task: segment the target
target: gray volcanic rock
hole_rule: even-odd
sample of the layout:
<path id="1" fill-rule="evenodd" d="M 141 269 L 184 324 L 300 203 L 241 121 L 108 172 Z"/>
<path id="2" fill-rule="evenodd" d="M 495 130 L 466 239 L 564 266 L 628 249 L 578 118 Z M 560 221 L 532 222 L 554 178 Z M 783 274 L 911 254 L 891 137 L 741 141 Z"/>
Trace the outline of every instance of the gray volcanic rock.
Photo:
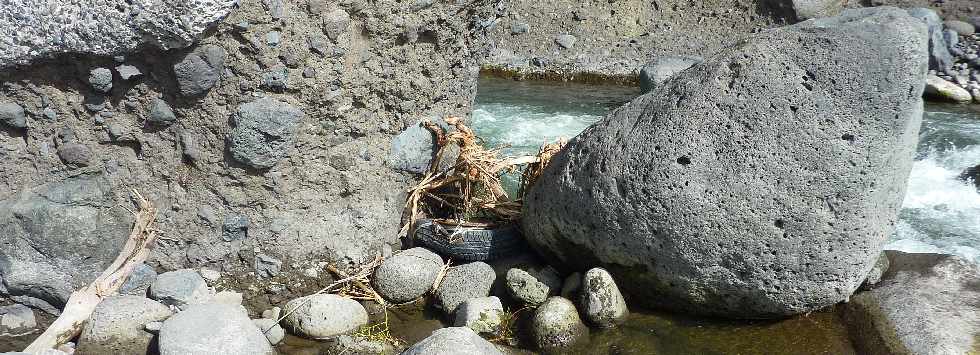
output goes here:
<path id="1" fill-rule="evenodd" d="M 201 304 L 191 306 L 166 320 L 159 333 L 159 355 L 207 354 L 212 355 L 270 355 L 276 353 L 262 332 L 248 317 L 244 307 L 224 304 Z"/>
<path id="2" fill-rule="evenodd" d="M 159 274 L 149 288 L 149 297 L 162 303 L 168 305 L 172 305 L 184 310 L 189 305 L 209 302 L 212 296 L 212 292 L 204 280 L 197 271 L 190 269 L 189 268 Z"/>
<path id="3" fill-rule="evenodd" d="M 15 128 L 22 128 L 26 127 L 26 114 L 24 108 L 17 103 L 9 102 L 0 103 L 0 123 Z"/>
<path id="4" fill-rule="evenodd" d="M 303 117 L 303 112 L 292 105 L 268 97 L 264 97 L 239 106 L 232 118 L 234 128 L 228 137 L 229 150 L 235 159 L 254 168 L 263 169 L 270 168 L 286 155 L 294 143 L 296 131 L 300 121 Z"/>
<path id="5" fill-rule="evenodd" d="M 294 334 L 313 339 L 329 339 L 339 335 L 351 333 L 368 322 L 368 314 L 364 307 L 356 301 L 351 299 L 332 294 L 317 294 L 292 300 L 285 305 L 283 309 L 294 310 L 283 319 L 283 325 Z"/>
<path id="6" fill-rule="evenodd" d="M 911 254 L 893 251 L 886 251 L 890 266 L 880 282 L 872 290 L 856 294 L 845 306 L 845 318 L 854 337 L 857 350 L 866 354 L 927 354 L 931 355 L 950 354 L 968 354 L 980 347 L 980 267 L 969 261 L 955 256 L 936 254 Z"/>
<path id="7" fill-rule="evenodd" d="M 491 266 L 482 262 L 473 262 L 450 267 L 447 271 L 435 293 L 435 297 L 439 305 L 447 315 L 453 315 L 460 304 L 472 298 L 484 297 L 488 296 L 496 278 L 496 274 Z"/>
<path id="8" fill-rule="evenodd" d="M 531 246 L 552 261 L 578 270 L 602 264 L 636 300 L 656 306 L 703 314 L 749 318 L 778 317 L 815 310 L 847 299 L 866 277 L 897 219 L 917 139 L 923 107 L 921 96 L 927 69 L 927 28 L 895 7 L 847 10 L 839 17 L 813 20 L 761 33 L 681 73 L 652 94 L 638 97 L 583 132 L 554 158 L 525 200 L 523 226 Z M 857 92 L 876 92 L 868 98 Z"/>
<path id="9" fill-rule="evenodd" d="M 83 174 L 16 193 L 0 201 L 0 279 L 2 283 L 0 294 L 8 295 L 19 302 L 39 307 L 50 312 L 58 312 L 53 308 L 65 304 L 71 292 L 93 281 L 115 258 L 131 230 L 132 215 L 121 208 L 113 208 L 112 187 L 102 174 Z"/>
<path id="10" fill-rule="evenodd" d="M 220 79 L 223 70 L 226 57 L 226 51 L 221 47 L 214 45 L 206 45 L 195 50 L 189 53 L 179 62 L 174 65 L 173 70 L 182 95 L 190 97 L 199 96 L 208 92 L 211 88 L 217 84 Z"/>
<path id="11" fill-rule="evenodd" d="M 443 261 L 440 256 L 424 248 L 417 247 L 403 251 L 385 260 L 375 271 L 372 281 L 378 293 L 386 299 L 395 303 L 402 303 L 411 301 L 425 295 L 432 287 L 443 267 Z"/>
<path id="12" fill-rule="evenodd" d="M 0 55 L 0 68 L 16 64 L 27 64 L 35 60 L 65 53 L 77 53 L 109 56 L 134 50 L 141 45 L 148 44 L 165 49 L 185 47 L 191 44 L 210 26 L 227 15 L 237 0 L 213 0 L 193 1 L 171 0 L 160 1 L 140 0 L 130 1 L 120 0 L 64 2 L 51 2 L 43 0 L 8 0 L 0 8 Z"/>
<path id="13" fill-rule="evenodd" d="M 507 316 L 499 298 L 494 296 L 485 297 L 472 298 L 461 304 L 457 310 L 454 322 L 455 326 L 467 327 L 479 333 L 492 333 L 498 330 Z"/>
<path id="14" fill-rule="evenodd" d="M 466 327 L 449 327 L 436 330 L 428 337 L 401 353 L 401 355 L 504 355 L 493 344 L 479 336 L 476 332 Z"/>
<path id="15" fill-rule="evenodd" d="M 640 83 L 640 89 L 642 93 L 647 93 L 653 90 L 672 76 L 692 66 L 702 62 L 703 58 L 695 56 L 672 55 L 659 57 L 648 63 L 641 68 L 639 79 Z"/>
<path id="16" fill-rule="evenodd" d="M 160 124 L 168 124 L 176 121 L 176 116 L 168 103 L 161 99 L 154 99 L 147 118 L 149 121 Z"/>
<path id="17" fill-rule="evenodd" d="M 140 264 L 135 267 L 133 271 L 120 288 L 119 291 L 120 294 L 129 295 L 146 296 L 149 288 L 157 276 L 156 271 L 151 267 L 145 264 Z"/>
<path id="18" fill-rule="evenodd" d="M 943 38 L 943 24 L 941 19 L 933 10 L 926 8 L 913 8 L 906 10 L 909 15 L 918 19 L 923 22 L 928 26 L 929 45 L 929 68 L 935 70 L 942 70 L 948 68 L 952 65 L 954 60 L 949 50 L 949 46 Z"/>
<path id="19" fill-rule="evenodd" d="M 100 302 L 86 322 L 79 338 L 77 351 L 81 354 L 125 354 L 140 355 L 152 352 L 151 343 L 153 335 L 144 329 L 147 323 L 164 321 L 174 313 L 166 306 L 143 296 L 111 296 Z"/>

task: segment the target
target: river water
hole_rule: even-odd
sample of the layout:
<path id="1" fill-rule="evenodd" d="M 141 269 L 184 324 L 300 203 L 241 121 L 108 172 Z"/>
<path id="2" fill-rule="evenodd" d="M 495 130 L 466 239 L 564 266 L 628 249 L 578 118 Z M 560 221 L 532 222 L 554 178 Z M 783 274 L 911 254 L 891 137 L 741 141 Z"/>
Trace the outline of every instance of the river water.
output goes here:
<path id="1" fill-rule="evenodd" d="M 924 118 L 918 147 L 897 229 L 885 248 L 910 252 L 937 252 L 955 254 L 980 263 L 980 193 L 972 183 L 957 178 L 966 168 L 980 164 L 980 105 L 938 105 L 928 104 Z M 561 137 L 573 137 L 614 108 L 635 97 L 638 90 L 631 87 L 525 82 L 491 78 L 481 79 L 477 101 L 471 125 L 478 135 L 484 138 L 490 147 L 500 147 L 504 155 L 534 154 L 543 142 L 549 142 Z"/>

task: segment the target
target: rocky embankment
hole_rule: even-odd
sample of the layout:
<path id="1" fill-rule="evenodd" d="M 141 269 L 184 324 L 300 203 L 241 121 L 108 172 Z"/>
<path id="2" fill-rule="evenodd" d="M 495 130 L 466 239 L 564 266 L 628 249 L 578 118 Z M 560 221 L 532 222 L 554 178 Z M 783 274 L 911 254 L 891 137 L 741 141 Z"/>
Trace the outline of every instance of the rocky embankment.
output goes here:
<path id="1" fill-rule="evenodd" d="M 199 266 L 237 276 L 232 283 L 254 305 L 268 305 L 321 288 L 323 282 L 317 273 L 328 261 L 344 269 L 401 248 L 397 236 L 404 190 L 413 178 L 389 167 L 390 137 L 424 116 L 468 115 L 475 91 L 479 35 L 469 29 L 469 17 L 482 15 L 481 5 L 425 2 L 240 1 L 167 2 L 150 4 L 116 1 L 48 7 L 41 2 L 24 0 L 6 4 L 0 10 L 0 82 L 0 279 L 0 294 L 56 314 L 72 290 L 90 282 L 118 254 L 131 223 L 129 190 L 137 189 L 157 206 L 160 238 L 149 263 L 159 271 Z"/>
<path id="2" fill-rule="evenodd" d="M 65 305 L 71 292 L 91 282 L 118 254 L 132 225 L 133 188 L 156 204 L 159 239 L 148 262 L 135 270 L 119 293 L 99 304 L 77 338 L 57 350 L 68 353 L 267 354 L 294 349 L 287 339 L 305 339 L 325 353 L 498 354 L 507 349 L 484 339 L 556 353 L 587 346 L 590 331 L 618 326 L 628 317 L 627 303 L 736 318 L 773 318 L 809 312 L 844 301 L 858 346 L 893 353 L 976 349 L 976 266 L 948 256 L 878 254 L 894 225 L 916 139 L 924 89 L 949 98 L 935 88 L 975 90 L 976 35 L 954 20 L 977 14 L 967 1 L 947 1 L 932 10 L 865 9 L 844 11 L 841 1 L 635 2 L 485 2 L 280 0 L 50 3 L 32 0 L 16 0 L 0 10 L 0 347 L 35 336 Z M 479 68 L 526 76 L 633 81 L 643 64 L 668 54 L 676 57 L 647 66 L 649 92 L 584 132 L 557 156 L 527 200 L 524 227 L 528 240 L 552 265 L 535 260 L 461 263 L 423 248 L 403 250 L 398 234 L 405 189 L 431 156 L 433 137 L 416 123 L 423 117 L 468 116 Z M 388 319 L 376 303 L 316 292 L 374 260 L 382 260 L 369 275 L 371 291 L 389 304 L 433 304 L 448 325 L 416 344 L 400 344 L 376 332 Z M 511 324 L 518 309 L 531 310 L 520 327 Z M 811 16 L 820 19 L 780 28 Z"/>

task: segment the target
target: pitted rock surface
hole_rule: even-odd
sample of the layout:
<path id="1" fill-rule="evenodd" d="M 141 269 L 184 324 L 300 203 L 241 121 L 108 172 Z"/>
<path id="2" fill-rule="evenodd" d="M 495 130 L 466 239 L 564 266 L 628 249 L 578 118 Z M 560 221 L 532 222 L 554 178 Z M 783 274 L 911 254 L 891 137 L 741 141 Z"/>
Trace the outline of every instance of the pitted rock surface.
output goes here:
<path id="1" fill-rule="evenodd" d="M 88 0 L 68 2 L 54 2 L 43 0 L 8 0 L 0 8 L 0 49 L 0 68 L 16 64 L 27 64 L 37 59 L 65 53 L 75 53 L 108 56 L 135 50 L 140 45 L 149 44 L 165 49 L 186 47 L 192 44 L 206 29 L 229 14 L 238 0 L 206 0 L 196 1 L 174 0 Z"/>
<path id="2" fill-rule="evenodd" d="M 636 98 L 575 138 L 554 158 L 525 200 L 523 225 L 530 244 L 553 262 L 579 269 L 603 265 L 633 298 L 651 305 L 704 314 L 743 318 L 779 317 L 818 309 L 847 299 L 864 280 L 896 222 L 914 152 L 923 108 L 921 97 L 927 70 L 927 30 L 924 24 L 896 8 L 850 9 L 838 17 L 819 19 L 764 32 L 724 50 L 676 76 L 652 94 Z"/>

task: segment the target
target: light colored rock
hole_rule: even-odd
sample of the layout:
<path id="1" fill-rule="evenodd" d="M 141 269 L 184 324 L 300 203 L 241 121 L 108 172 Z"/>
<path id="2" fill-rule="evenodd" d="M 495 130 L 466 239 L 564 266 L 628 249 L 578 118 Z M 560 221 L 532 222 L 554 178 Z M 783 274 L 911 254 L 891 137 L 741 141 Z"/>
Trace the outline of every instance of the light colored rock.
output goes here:
<path id="1" fill-rule="evenodd" d="M 107 93 L 111 91 L 113 80 L 113 76 L 112 71 L 106 68 L 96 68 L 91 70 L 88 78 L 90 86 L 95 90 L 102 93 Z"/>
<path id="2" fill-rule="evenodd" d="M 571 49 L 574 47 L 578 40 L 575 36 L 568 34 L 562 34 L 555 37 L 555 41 L 561 48 L 566 49 Z"/>
<path id="3" fill-rule="evenodd" d="M 242 305 L 243 297 L 242 293 L 233 291 L 222 291 L 218 292 L 212 297 L 211 302 L 218 303 L 233 305 Z"/>
<path id="4" fill-rule="evenodd" d="M 625 321 L 629 313 L 626 302 L 612 277 L 606 270 L 599 268 L 593 268 L 584 275 L 582 286 L 582 299 L 583 313 L 589 322 L 601 328 L 611 328 Z"/>
<path id="5" fill-rule="evenodd" d="M 972 95 L 965 89 L 953 83 L 933 75 L 928 75 L 926 82 L 925 93 L 931 97 L 946 101 L 961 102 L 969 102 L 973 100 Z"/>
<path id="6" fill-rule="evenodd" d="M 291 333 L 311 339 L 327 339 L 350 333 L 367 324 L 368 320 L 367 312 L 361 304 L 356 301 L 333 294 L 318 294 L 290 300 L 286 305 L 284 309 L 295 310 L 284 318 L 283 324 Z"/>
<path id="7" fill-rule="evenodd" d="M 925 355 L 958 354 L 972 354 L 980 345 L 980 289 L 977 284 L 980 279 L 980 266 L 957 256 L 934 254 L 914 254 L 891 251 L 886 251 L 890 266 L 880 282 L 871 290 L 856 294 L 845 306 L 844 318 L 855 340 L 855 348 L 859 353 L 874 354 L 921 354 Z"/>
<path id="8" fill-rule="evenodd" d="M 601 265 L 613 275 L 622 289 L 647 306 L 736 318 L 776 318 L 811 311 L 844 301 L 860 286 L 897 222 L 917 142 L 923 107 L 921 96 L 927 70 L 927 27 L 895 7 L 849 9 L 837 17 L 816 19 L 761 32 L 678 74 L 653 93 L 636 98 L 574 138 L 551 162 L 525 199 L 522 225 L 530 245 L 549 260 L 575 270 Z M 835 117 L 832 125 L 823 117 Z"/>
<path id="9" fill-rule="evenodd" d="M 537 267 L 511 268 L 506 275 L 506 287 L 510 294 L 515 300 L 531 305 L 538 305 L 542 303 L 550 296 L 557 295 L 561 288 L 561 278 L 554 269 L 549 266 Z"/>
<path id="10" fill-rule="evenodd" d="M 152 284 L 149 290 L 149 297 L 166 305 L 172 305 L 184 310 L 187 305 L 205 303 L 212 299 L 212 291 L 201 276 L 194 269 L 183 269 L 160 274 Z"/>
<path id="11" fill-rule="evenodd" d="M 85 324 L 80 336 L 77 351 L 81 354 L 96 354 L 143 355 L 155 350 L 150 347 L 153 334 L 145 330 L 147 323 L 164 321 L 174 313 L 168 307 L 155 301 L 140 296 L 124 295 L 109 297 L 103 300 L 96 308 Z"/>
<path id="12" fill-rule="evenodd" d="M 836 16 L 843 10 L 845 0 L 792 0 L 793 9 L 794 9 L 799 20 L 804 20 L 816 18 Z"/>
<path id="13" fill-rule="evenodd" d="M 281 308 L 277 307 L 273 307 L 273 308 L 263 311 L 262 316 L 266 319 L 278 320 L 281 315 Z"/>
<path id="14" fill-rule="evenodd" d="M 450 327 L 436 330 L 428 337 L 404 351 L 401 355 L 504 355 L 494 345 L 481 337 L 470 328 L 462 327 Z"/>
<path id="15" fill-rule="evenodd" d="M 261 319 L 252 319 L 255 324 L 263 333 L 271 345 L 276 345 L 283 341 L 285 337 L 285 330 L 273 319 L 269 319 L 263 318 Z"/>
<path id="16" fill-rule="evenodd" d="M 641 92 L 646 93 L 652 91 L 661 84 L 677 73 L 686 69 L 703 61 L 703 57 L 691 56 L 672 55 L 659 57 L 648 63 L 641 68 L 639 80 Z"/>
<path id="17" fill-rule="evenodd" d="M 948 20 L 944 22 L 945 27 L 953 31 L 962 36 L 969 36 L 973 35 L 976 31 L 975 26 L 967 22 L 955 20 Z"/>
<path id="18" fill-rule="evenodd" d="M 281 272 L 283 262 L 269 255 L 259 253 L 255 255 L 254 266 L 256 272 L 260 277 L 267 278 L 278 276 Z"/>
<path id="19" fill-rule="evenodd" d="M 943 36 L 943 26 L 940 17 L 933 10 L 926 8 L 913 8 L 906 10 L 909 15 L 921 21 L 927 25 L 929 38 L 929 65 L 930 69 L 940 71 L 950 67 L 953 64 L 954 60 L 949 50 L 949 43 L 946 42 Z"/>
<path id="20" fill-rule="evenodd" d="M 37 327 L 36 319 L 33 310 L 29 307 L 18 304 L 0 307 L 0 334 L 6 333 L 9 334 L 19 334 L 33 329 Z"/>
<path id="21" fill-rule="evenodd" d="M 454 325 L 458 327 L 468 327 L 478 333 L 492 333 L 497 331 L 505 319 L 505 313 L 500 299 L 494 296 L 486 297 L 472 298 L 466 301 L 459 306 L 456 312 Z"/>
<path id="22" fill-rule="evenodd" d="M 534 342 L 538 349 L 549 352 L 574 346 L 588 336 L 588 328 L 583 324 L 573 303 L 565 298 L 556 296 L 550 298 L 537 308 L 531 322 L 531 331 Z"/>
<path id="23" fill-rule="evenodd" d="M 188 47 L 209 27 L 226 16 L 237 1 L 229 0 L 176 1 L 172 0 L 160 1 L 141 0 L 131 1 L 118 0 L 65 2 L 51 2 L 43 0 L 8 0 L 0 10 L 0 68 L 16 64 L 27 64 L 39 59 L 65 53 L 76 53 L 109 56 L 132 51 L 145 44 L 156 46 L 164 49 Z"/>
<path id="24" fill-rule="evenodd" d="M 451 316 L 456 311 L 457 307 L 468 299 L 488 296 L 496 278 L 496 275 L 491 266 L 482 262 L 473 262 L 450 267 L 447 271 L 435 293 L 436 300 L 446 314 Z"/>
<path id="25" fill-rule="evenodd" d="M 124 80 L 129 80 L 137 77 L 142 76 L 142 72 L 136 67 L 131 65 L 119 65 L 115 68 L 120 77 Z"/>
<path id="26" fill-rule="evenodd" d="M 862 286 L 867 289 L 872 288 L 882 280 L 882 278 L 887 271 L 889 267 L 889 260 L 887 254 L 884 252 L 882 252 L 871 270 L 865 280 Z"/>
<path id="27" fill-rule="evenodd" d="M 443 267 L 443 262 L 440 256 L 424 248 L 413 248 L 401 252 L 385 260 L 375 271 L 372 281 L 375 288 L 385 299 L 395 303 L 403 303 L 411 301 L 423 296 L 430 290 Z"/>
<path id="28" fill-rule="evenodd" d="M 221 277 L 220 271 L 215 270 L 207 268 L 202 268 L 197 271 L 208 284 L 213 284 L 218 281 Z"/>
<path id="29" fill-rule="evenodd" d="M 220 355 L 273 355 L 275 351 L 261 331 L 248 317 L 245 307 L 214 303 L 190 305 L 185 309 L 165 321 L 159 335 L 159 347 L 160 355 L 180 355 L 197 354 Z"/>

